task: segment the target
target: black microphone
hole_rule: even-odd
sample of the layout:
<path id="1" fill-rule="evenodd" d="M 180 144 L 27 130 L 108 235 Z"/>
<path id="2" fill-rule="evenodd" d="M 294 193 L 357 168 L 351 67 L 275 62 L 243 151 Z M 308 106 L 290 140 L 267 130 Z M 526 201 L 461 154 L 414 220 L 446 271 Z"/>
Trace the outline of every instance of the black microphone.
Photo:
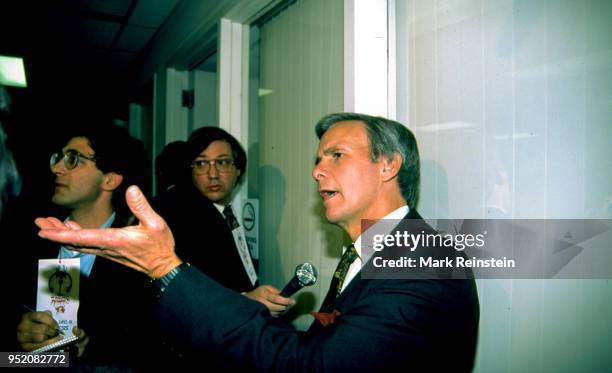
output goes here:
<path id="1" fill-rule="evenodd" d="M 317 269 L 311 264 L 306 262 L 297 266 L 295 270 L 295 274 L 293 277 L 281 291 L 280 295 L 284 297 L 289 297 L 295 293 L 299 290 L 306 286 L 310 286 L 316 283 L 318 275 Z"/>

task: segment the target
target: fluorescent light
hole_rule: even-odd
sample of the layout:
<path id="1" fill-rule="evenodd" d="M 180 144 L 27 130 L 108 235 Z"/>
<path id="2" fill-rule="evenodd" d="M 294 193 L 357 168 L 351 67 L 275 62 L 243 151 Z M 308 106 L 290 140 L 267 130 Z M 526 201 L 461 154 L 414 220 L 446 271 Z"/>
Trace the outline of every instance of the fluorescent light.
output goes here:
<path id="1" fill-rule="evenodd" d="M 260 88 L 258 91 L 258 95 L 261 97 L 268 95 L 273 93 L 274 91 L 270 89 Z"/>
<path id="2" fill-rule="evenodd" d="M 8 86 L 21 87 L 27 87 L 26 76 L 24 66 L 23 59 L 19 57 L 1 56 L 0 54 L 0 84 Z"/>
<path id="3" fill-rule="evenodd" d="M 522 132 L 520 133 L 507 134 L 499 135 L 495 135 L 494 138 L 499 141 L 507 140 L 512 139 L 523 139 L 535 137 L 537 136 L 537 134 L 532 132 Z"/>
<path id="4" fill-rule="evenodd" d="M 461 122 L 450 122 L 430 124 L 431 125 L 418 126 L 413 129 L 417 132 L 433 132 L 449 130 L 453 130 L 465 128 L 476 127 L 476 124 L 472 123 L 465 122 Z"/>

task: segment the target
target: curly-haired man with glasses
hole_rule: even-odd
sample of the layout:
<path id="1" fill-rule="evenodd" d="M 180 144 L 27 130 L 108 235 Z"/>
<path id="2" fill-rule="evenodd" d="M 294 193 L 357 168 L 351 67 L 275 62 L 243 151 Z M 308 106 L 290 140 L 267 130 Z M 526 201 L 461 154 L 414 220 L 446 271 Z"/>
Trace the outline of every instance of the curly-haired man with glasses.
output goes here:
<path id="1" fill-rule="evenodd" d="M 49 245 L 43 240 L 36 239 L 26 242 L 21 249 L 24 262 L 21 300 L 24 305 L 35 305 L 37 269 L 38 259 L 80 258 L 80 275 L 79 308 L 76 326 L 72 333 L 80 338 L 76 345 L 77 359 L 70 364 L 93 368 L 120 369 L 137 366 L 135 359 L 138 355 L 131 346 L 121 346 L 122 341 L 130 341 L 131 331 L 137 316 L 134 311 L 144 306 L 138 300 L 145 282 L 142 277 L 133 275 L 110 261 L 98 259 L 94 256 L 73 251 L 69 246 Z M 63 147 L 50 156 L 50 170 L 54 174 L 53 203 L 68 210 L 65 220 L 75 222 L 84 227 L 96 228 L 125 225 L 130 215 L 124 200 L 125 188 L 134 183 L 141 185 L 146 167 L 146 156 L 142 142 L 133 138 L 121 127 L 96 125 L 89 127 L 81 127 L 71 130 Z M 48 311 L 39 310 L 24 312 L 17 327 L 17 342 L 22 349 L 30 351 L 62 339 L 57 322 Z"/>

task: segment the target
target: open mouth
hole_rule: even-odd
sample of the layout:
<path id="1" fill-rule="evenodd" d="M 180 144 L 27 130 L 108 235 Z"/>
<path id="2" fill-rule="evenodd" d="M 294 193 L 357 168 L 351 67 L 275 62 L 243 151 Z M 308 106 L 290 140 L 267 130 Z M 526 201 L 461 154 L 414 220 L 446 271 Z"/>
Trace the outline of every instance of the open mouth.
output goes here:
<path id="1" fill-rule="evenodd" d="M 334 196 L 339 193 L 337 191 L 327 190 L 323 190 L 319 191 L 319 193 L 322 197 L 324 201 L 328 200 L 334 197 Z"/>

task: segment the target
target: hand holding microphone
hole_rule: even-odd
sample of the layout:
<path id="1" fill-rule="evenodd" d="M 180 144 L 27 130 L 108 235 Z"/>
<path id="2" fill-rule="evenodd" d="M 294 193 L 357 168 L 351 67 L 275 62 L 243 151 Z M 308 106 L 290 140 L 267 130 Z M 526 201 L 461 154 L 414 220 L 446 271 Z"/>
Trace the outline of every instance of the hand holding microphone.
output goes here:
<path id="1" fill-rule="evenodd" d="M 280 294 L 285 297 L 289 297 L 299 290 L 306 286 L 311 286 L 315 284 L 317 280 L 318 276 L 318 272 L 316 268 L 317 267 L 307 262 L 297 266 L 293 277 L 287 284 L 283 289 Z"/>
<path id="2" fill-rule="evenodd" d="M 251 299 L 259 302 L 266 306 L 272 316 L 276 317 L 283 313 L 287 308 L 289 306 L 295 304 L 295 300 L 281 296 L 280 291 L 271 285 L 262 285 L 246 293 L 243 294 Z"/>
<path id="3" fill-rule="evenodd" d="M 315 267 L 309 263 L 304 263 L 297 266 L 295 272 L 294 276 L 284 288 L 280 291 L 274 287 L 269 285 L 262 285 L 249 292 L 245 293 L 246 296 L 265 305 L 273 316 L 277 317 L 285 311 L 289 305 L 295 304 L 295 300 L 288 298 L 303 287 L 313 285 L 316 281 L 318 273 Z"/>

